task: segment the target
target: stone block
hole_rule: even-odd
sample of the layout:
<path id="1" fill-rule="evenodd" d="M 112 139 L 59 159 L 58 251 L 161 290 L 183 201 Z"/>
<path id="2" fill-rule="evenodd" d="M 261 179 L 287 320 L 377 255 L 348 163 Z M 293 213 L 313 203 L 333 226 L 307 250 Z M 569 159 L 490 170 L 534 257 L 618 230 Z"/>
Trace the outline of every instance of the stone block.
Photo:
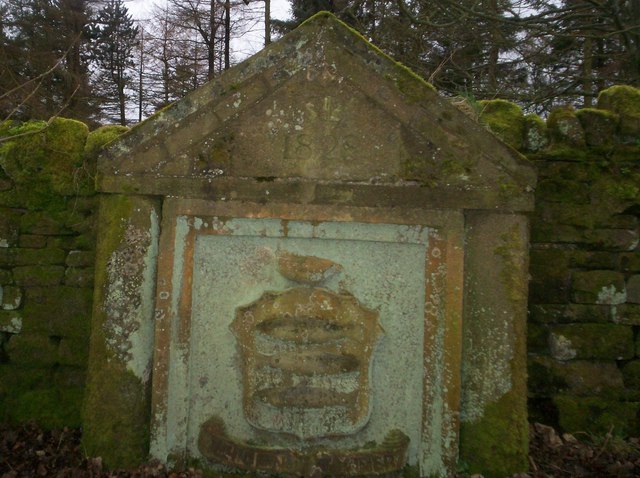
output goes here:
<path id="1" fill-rule="evenodd" d="M 53 265 L 64 264 L 66 254 L 64 250 L 51 248 L 40 249 L 18 248 L 13 251 L 13 265 L 21 266 L 30 265 Z"/>
<path id="2" fill-rule="evenodd" d="M 631 326 L 612 324 L 569 324 L 550 326 L 549 347 L 552 358 L 563 361 L 574 359 L 587 359 L 620 360 L 633 358 L 635 354 L 633 331 Z"/>
<path id="3" fill-rule="evenodd" d="M 627 297 L 627 302 L 634 304 L 640 304 L 640 274 L 634 275 L 628 278 L 626 283 Z"/>
<path id="4" fill-rule="evenodd" d="M 586 143 L 584 130 L 572 107 L 567 106 L 554 109 L 549 115 L 547 122 L 547 127 L 553 144 L 565 144 L 577 147 L 584 147 Z"/>
<path id="5" fill-rule="evenodd" d="M 638 229 L 627 230 L 629 229 L 593 229 L 585 232 L 585 238 L 587 243 L 596 248 L 608 251 L 633 251 L 637 246 L 639 242 Z"/>
<path id="6" fill-rule="evenodd" d="M 640 304 L 622 304 L 611 308 L 612 321 L 615 323 L 629 325 L 640 325 Z"/>
<path id="7" fill-rule="evenodd" d="M 548 324 L 558 323 L 558 324 L 579 322 L 596 323 L 605 323 L 611 321 L 611 307 L 607 305 L 577 304 L 531 304 L 529 315 L 532 322 Z"/>
<path id="8" fill-rule="evenodd" d="M 5 208 L 0 208 L 0 248 L 5 247 L 14 247 L 17 245 L 19 234 L 19 227 L 20 213 L 13 209 Z"/>
<path id="9" fill-rule="evenodd" d="M 26 248 L 42 248 L 46 247 L 47 243 L 48 236 L 41 235 L 25 234 L 20 234 L 18 242 L 19 247 Z"/>
<path id="10" fill-rule="evenodd" d="M 88 358 L 89 346 L 89 340 L 86 338 L 62 338 L 58 347 L 58 362 L 60 365 L 86 367 Z"/>
<path id="11" fill-rule="evenodd" d="M 58 342 L 57 340 L 45 335 L 21 333 L 12 337 L 6 347 L 6 351 L 9 356 L 12 363 L 16 363 L 25 366 L 34 366 L 43 367 L 52 366 L 58 362 Z"/>
<path id="12" fill-rule="evenodd" d="M 578 271 L 573 273 L 572 280 L 572 300 L 577 303 L 596 304 L 612 304 L 610 305 L 623 304 L 626 300 L 626 292 L 624 275 L 618 272 L 606 270 L 595 270 L 593 271 Z"/>
<path id="13" fill-rule="evenodd" d="M 16 311 L 12 311 L 0 310 L 0 332 L 10 333 L 13 334 L 17 334 L 21 332 L 23 323 L 22 319 L 22 315 Z"/>
<path id="14" fill-rule="evenodd" d="M 7 269 L 1 269 L 0 267 L 0 285 L 5 285 L 13 283 L 13 279 L 11 271 Z"/>
<path id="15" fill-rule="evenodd" d="M 86 340 L 88 336 L 91 318 L 92 290 L 65 286 L 56 287 L 36 287 L 27 289 L 24 308 L 25 326 L 26 330 L 46 330 L 49 335 L 67 338 L 78 338 Z"/>
<path id="16" fill-rule="evenodd" d="M 24 423 L 30 421 L 35 421 L 45 428 L 79 427 L 82 423 L 80 417 L 84 392 L 83 388 L 66 388 L 51 387 L 39 389 L 27 390 L 6 397 L 4 403 L 8 420 L 13 422 Z"/>
<path id="17" fill-rule="evenodd" d="M 95 253 L 90 251 L 73 250 L 69 252 L 69 253 L 66 259 L 66 265 L 70 267 L 93 267 L 95 260 Z"/>
<path id="18" fill-rule="evenodd" d="M 20 224 L 20 232 L 24 234 L 43 235 L 67 235 L 71 232 L 65 227 L 62 219 L 56 217 L 52 217 L 52 213 L 29 211 L 22 216 Z"/>
<path id="19" fill-rule="evenodd" d="M 640 272 L 640 253 L 636 252 L 627 252 L 629 253 L 619 254 L 619 266 L 621 271 L 626 272 Z"/>
<path id="20" fill-rule="evenodd" d="M 576 112 L 576 115 L 579 119 L 585 133 L 585 138 L 587 146 L 603 146 L 610 145 L 614 142 L 615 135 L 619 120 L 619 115 L 608 111 L 592 108 L 585 108 Z"/>
<path id="21" fill-rule="evenodd" d="M 630 389 L 635 390 L 640 390 L 640 360 L 633 360 L 623 365 L 622 370 L 621 368 L 625 386 Z"/>
<path id="22" fill-rule="evenodd" d="M 94 268 L 73 268 L 71 267 L 66 269 L 65 274 L 64 284 L 73 287 L 90 288 L 93 286 L 94 276 Z"/>
<path id="23" fill-rule="evenodd" d="M 617 254 L 611 252 L 599 251 L 572 250 L 570 254 L 570 266 L 580 268 L 613 269 L 616 267 Z"/>
<path id="24" fill-rule="evenodd" d="M 534 243 L 557 243 L 584 244 L 588 243 L 585 233 L 585 229 L 575 226 L 551 224 L 533 216 L 531 224 L 531 241 Z"/>
<path id="25" fill-rule="evenodd" d="M 27 266 L 17 267 L 13 269 L 13 276 L 15 283 L 21 286 L 53 286 L 61 284 L 64 276 L 65 268 L 62 266 L 53 265 L 49 266 L 35 266 Z"/>
<path id="26" fill-rule="evenodd" d="M 613 426 L 613 433 L 617 435 L 626 435 L 635 433 L 637 425 L 637 413 L 640 408 L 640 404 L 636 402 L 624 402 L 616 398 L 590 397 L 578 397 L 570 395 L 557 395 L 552 399 L 558 411 L 559 424 L 563 431 L 571 433 L 580 432 L 592 433 L 598 435 L 603 435 L 610 432 Z"/>
<path id="27" fill-rule="evenodd" d="M 530 322 L 527 329 L 527 349 L 528 353 L 537 353 L 544 354 L 549 352 L 548 344 L 548 339 L 549 331 L 547 326 Z"/>
<path id="28" fill-rule="evenodd" d="M 85 386 L 87 373 L 86 363 L 81 366 L 69 366 L 61 365 L 56 367 L 53 371 L 53 376 L 52 381 L 54 386 L 64 388 L 80 388 Z"/>
<path id="29" fill-rule="evenodd" d="M 529 364 L 529 388 L 532 396 L 548 396 L 567 392 L 573 395 L 586 396 L 603 393 L 618 392 L 624 387 L 623 376 L 614 361 L 604 362 L 595 362 L 583 360 L 577 360 L 566 362 L 558 361 L 549 357 L 531 357 Z"/>
<path id="30" fill-rule="evenodd" d="M 5 310 L 16 310 L 21 306 L 22 302 L 23 293 L 21 287 L 11 286 L 0 286 L 0 309 Z"/>
<path id="31" fill-rule="evenodd" d="M 589 200 L 589 192 L 583 183 L 571 180 L 548 179 L 544 179 L 538 183 L 536 191 L 537 197 L 545 201 L 552 202 L 559 202 L 570 205 L 579 204 L 588 204 Z"/>

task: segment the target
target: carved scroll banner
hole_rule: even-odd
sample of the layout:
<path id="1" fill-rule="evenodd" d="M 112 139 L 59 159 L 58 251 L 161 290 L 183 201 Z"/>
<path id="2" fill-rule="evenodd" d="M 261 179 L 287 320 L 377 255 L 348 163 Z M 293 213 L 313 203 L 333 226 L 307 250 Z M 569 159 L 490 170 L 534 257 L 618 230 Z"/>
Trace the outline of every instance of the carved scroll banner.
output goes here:
<path id="1" fill-rule="evenodd" d="M 198 442 L 199 451 L 209 460 L 232 467 L 271 473 L 284 473 L 307 477 L 338 476 L 360 476 L 381 475 L 401 469 L 405 463 L 409 440 L 402 432 L 395 430 L 389 432 L 381 445 L 367 449 L 345 450 L 332 450 L 310 449 L 303 451 L 250 446 L 230 439 L 226 434 L 222 420 L 213 417 L 201 426 Z"/>

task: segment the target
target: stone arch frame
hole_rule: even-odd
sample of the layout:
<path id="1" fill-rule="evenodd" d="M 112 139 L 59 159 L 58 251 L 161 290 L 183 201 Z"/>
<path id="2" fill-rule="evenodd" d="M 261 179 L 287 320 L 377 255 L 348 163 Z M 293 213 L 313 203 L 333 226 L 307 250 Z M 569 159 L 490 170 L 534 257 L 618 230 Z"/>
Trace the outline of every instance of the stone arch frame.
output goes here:
<path id="1" fill-rule="evenodd" d="M 428 475 L 455 468 L 458 459 L 459 417 L 461 394 L 463 258 L 464 221 L 461 212 L 418 210 L 399 211 L 391 209 L 353 208 L 332 208 L 296 205 L 264 206 L 253 204 L 215 203 L 202 200 L 166 199 L 164 206 L 158 272 L 155 315 L 156 323 L 152 402 L 152 434 L 151 455 L 163 461 L 174 460 L 178 463 L 188 459 L 187 440 L 188 398 L 179 391 L 188 391 L 188 346 L 191 315 L 191 294 L 193 267 L 193 245 L 199 235 L 220 234 L 220 230 L 194 227 L 208 218 L 220 217 L 273 218 L 290 221 L 386 223 L 424 226 L 430 229 L 426 254 L 429 259 L 425 265 L 425 331 L 423 357 L 424 374 L 419 457 L 421 472 Z M 188 230 L 183 232 L 183 259 L 176 258 L 176 220 L 179 216 L 186 220 Z M 176 283 L 173 276 L 176 259 L 181 265 L 182 274 L 179 299 L 173 296 L 168 285 Z M 169 390 L 175 402 L 170 404 Z M 172 304 L 177 306 L 177 313 L 172 310 Z M 177 391 L 180 397 L 172 395 Z"/>

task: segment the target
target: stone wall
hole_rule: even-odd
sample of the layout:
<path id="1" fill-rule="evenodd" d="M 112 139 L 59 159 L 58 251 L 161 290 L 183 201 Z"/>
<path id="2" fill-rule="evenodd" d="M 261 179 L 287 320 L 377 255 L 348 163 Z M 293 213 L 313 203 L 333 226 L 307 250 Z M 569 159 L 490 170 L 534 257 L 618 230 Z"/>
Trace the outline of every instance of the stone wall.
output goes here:
<path id="1" fill-rule="evenodd" d="M 545 122 L 536 116 L 525 116 L 516 105 L 498 100 L 479 104 L 481 120 L 508 143 L 525 153 L 538 166 L 537 208 L 532 223 L 529 341 L 529 393 L 531 418 L 572 431 L 614 432 L 637 435 L 640 431 L 640 255 L 639 239 L 640 177 L 640 89 L 617 87 L 602 91 L 597 108 L 574 111 L 569 108 L 557 109 Z M 0 138 L 15 136 L 11 141 L 0 140 L 0 421 L 23 422 L 34 418 L 46 426 L 79 426 L 85 376 L 92 294 L 94 244 L 93 229 L 96 207 L 93 185 L 93 166 L 99 147 L 123 131 L 117 127 L 104 127 L 90 133 L 84 124 L 59 118 L 48 123 L 0 124 Z"/>
<path id="2" fill-rule="evenodd" d="M 48 122 L 6 123 L 0 125 L 0 421 L 21 422 L 36 420 L 46 427 L 79 426 L 81 405 L 84 391 L 93 287 L 94 237 L 94 213 L 97 204 L 93 183 L 96 156 L 100 146 L 121 132 L 120 127 L 104 127 L 90 133 L 86 125 L 73 120 L 57 118 Z"/>
<path id="3" fill-rule="evenodd" d="M 529 419 L 559 425 L 565 430 L 638 435 L 640 431 L 638 416 L 640 409 L 640 261 L 639 232 L 640 200 L 640 90 L 628 87 L 614 87 L 600 93 L 598 108 L 576 111 L 562 107 L 551 114 L 545 123 L 536 117 L 523 115 L 517 106 L 499 100 L 482 104 L 484 121 L 508 142 L 522 151 L 535 163 L 539 174 L 535 213 L 532 219 L 531 235 L 529 319 Z"/>

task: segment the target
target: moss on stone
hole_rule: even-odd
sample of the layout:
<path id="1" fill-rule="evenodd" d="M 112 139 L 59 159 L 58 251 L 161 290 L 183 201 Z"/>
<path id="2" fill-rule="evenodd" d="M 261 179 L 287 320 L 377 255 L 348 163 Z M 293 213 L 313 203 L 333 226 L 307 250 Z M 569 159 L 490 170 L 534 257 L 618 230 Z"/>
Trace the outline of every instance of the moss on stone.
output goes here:
<path id="1" fill-rule="evenodd" d="M 517 150 L 522 149 L 525 136 L 525 119 L 521 108 L 517 105 L 505 100 L 497 99 L 495 100 L 484 100 L 479 102 L 481 108 L 480 121 L 488 126 L 490 130 L 506 143 Z"/>
<path id="2" fill-rule="evenodd" d="M 599 93 L 597 105 L 599 109 L 605 109 L 620 114 L 640 114 L 640 89 L 626 85 L 616 85 L 603 90 Z"/>
<path id="3" fill-rule="evenodd" d="M 553 145 L 558 144 L 565 144 L 570 146 L 582 148 L 586 145 L 585 138 L 585 134 L 580 122 L 577 117 L 573 108 L 569 106 L 555 108 L 549 115 L 547 122 L 547 126 L 551 140 Z"/>
<path id="4" fill-rule="evenodd" d="M 83 409 L 83 444 L 88 453 L 102 456 L 109 467 L 131 467 L 136 466 L 146 459 L 149 447 L 150 391 L 126 366 L 107 345 L 105 322 L 109 313 L 103 309 L 108 285 L 107 265 L 112 255 L 123 242 L 128 223 L 127 218 L 131 217 L 135 202 L 130 196 L 102 196 L 100 211 L 100 221 L 105 233 L 99 236 L 96 254 L 96 271 L 89 367 L 85 401 Z"/>
<path id="5" fill-rule="evenodd" d="M 119 137 L 125 132 L 129 131 L 129 127 L 118 125 L 107 125 L 98 128 L 88 134 L 83 153 L 85 160 L 95 160 L 102 149 L 104 147 L 109 143 Z"/>
<path id="6" fill-rule="evenodd" d="M 579 120 L 585 133 L 585 141 L 588 146 L 608 146 L 613 144 L 616 130 L 619 119 L 619 115 L 609 111 L 591 108 L 584 108 L 576 112 L 576 116 Z"/>
<path id="7" fill-rule="evenodd" d="M 7 409 L 9 422 L 22 423 L 29 421 L 35 421 L 46 429 L 81 426 L 80 412 L 84 392 L 82 388 L 57 388 L 52 388 L 28 390 L 13 394 L 4 400 L 4 404 Z"/>
<path id="8" fill-rule="evenodd" d="M 78 121 L 61 118 L 54 118 L 48 122 L 32 121 L 6 128 L 5 135 L 14 137 L 0 144 L 0 166 L 16 186 L 13 190 L 0 193 L 0 202 L 8 205 L 55 211 L 63 210 L 66 205 L 64 196 L 86 192 L 88 179 L 84 174 L 83 151 L 88 132 L 87 126 Z"/>
<path id="9" fill-rule="evenodd" d="M 623 360 L 633 358 L 635 353 L 632 326 L 613 324 L 584 324 L 550 325 L 549 343 L 551 355 L 558 360 L 586 359 L 613 360 Z"/>
<path id="10" fill-rule="evenodd" d="M 572 433 L 579 432 L 585 432 L 603 435 L 611 431 L 612 426 L 614 434 L 624 436 L 635 432 L 637 425 L 637 415 L 640 408 L 640 403 L 623 402 L 614 398 L 594 397 L 577 397 L 569 395 L 557 395 L 552 399 L 559 412 L 559 424 L 564 431 Z"/>
<path id="11" fill-rule="evenodd" d="M 636 142 L 640 136 L 640 89 L 625 85 L 616 85 L 601 91 L 598 96 L 598 108 L 614 112 L 620 116 L 619 128 L 620 133 L 626 138 Z"/>
<path id="12" fill-rule="evenodd" d="M 474 423 L 461 423 L 460 446 L 460 458 L 469 465 L 469 473 L 480 473 L 487 478 L 501 478 L 528 470 L 528 428 L 526 412 L 526 407 L 521 403 L 526 397 L 521 397 L 519 391 L 510 391 L 496 402 L 488 404 L 485 408 L 483 417 Z M 520 414 L 513 413 L 516 410 L 521 410 Z"/>

